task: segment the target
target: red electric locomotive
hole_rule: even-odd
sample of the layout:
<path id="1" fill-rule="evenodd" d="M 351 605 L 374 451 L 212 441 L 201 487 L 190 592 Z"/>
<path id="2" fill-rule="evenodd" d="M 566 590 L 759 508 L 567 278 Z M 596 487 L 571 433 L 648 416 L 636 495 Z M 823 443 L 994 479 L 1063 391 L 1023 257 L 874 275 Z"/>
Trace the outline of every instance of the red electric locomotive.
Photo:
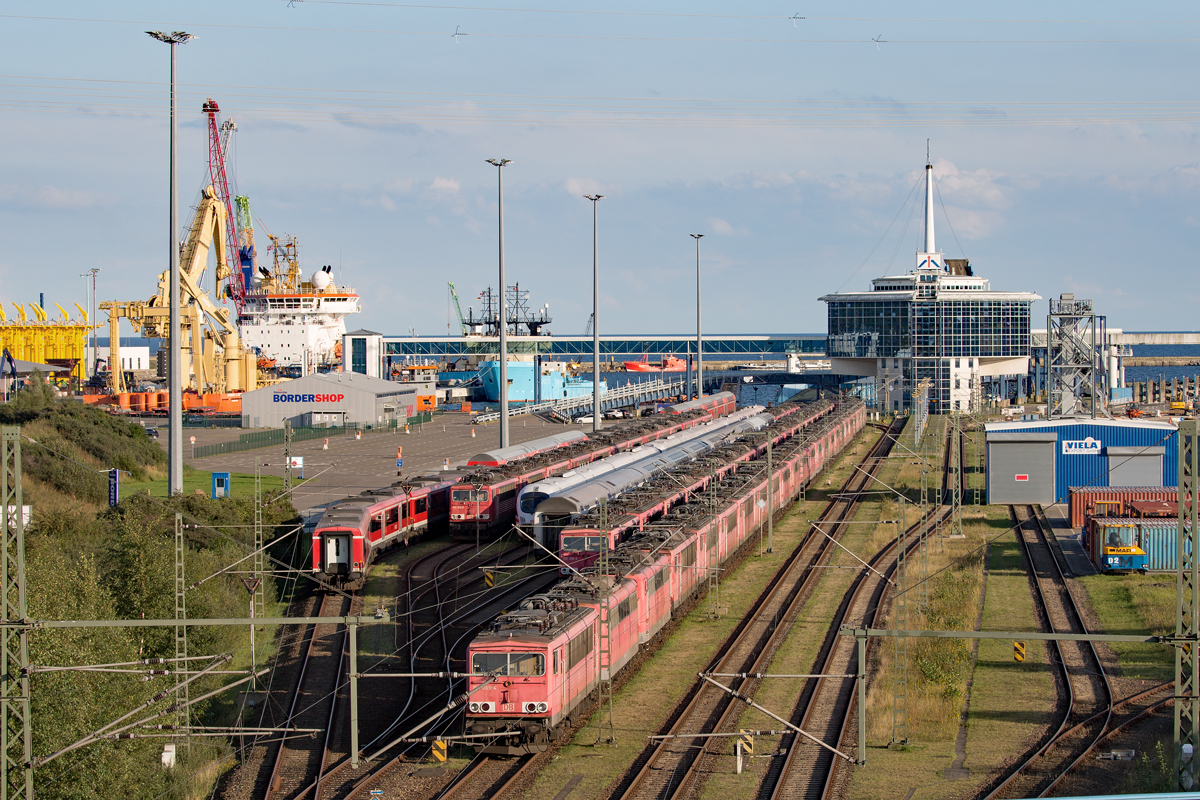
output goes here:
<path id="1" fill-rule="evenodd" d="M 615 676 L 660 629 L 706 585 L 709 573 L 726 562 L 766 521 L 768 503 L 758 503 L 771 490 L 779 508 L 797 494 L 801 486 L 852 440 L 865 424 L 865 409 L 859 399 L 844 400 L 835 413 L 823 417 L 813 435 L 779 458 L 771 484 L 760 471 L 740 470 L 713 488 L 719 496 L 715 500 L 700 492 L 670 512 L 677 524 L 637 531 L 607 559 L 607 574 L 602 575 L 593 567 L 590 574 L 565 580 L 546 592 L 526 599 L 518 611 L 501 616 L 469 645 L 468 662 L 473 676 L 468 679 L 467 733 L 491 738 L 477 739 L 476 748 L 485 753 L 518 754 L 544 751 L 585 708 L 600 679 Z M 608 655 L 598 651 L 603 628 L 609 635 Z"/>
<path id="2" fill-rule="evenodd" d="M 709 457 L 709 463 L 698 469 L 685 466 L 641 488 L 636 495 L 609 503 L 605 515 L 608 525 L 604 532 L 597 527 L 598 515 L 594 513 L 581 515 L 559 534 L 561 559 L 568 565 L 560 571 L 581 570 L 594 563 L 607 538 L 609 551 L 613 550 L 633 532 L 644 528 L 699 491 L 704 491 L 711 480 L 722 480 L 750 460 L 760 460 L 765 456 L 766 442 L 761 439 L 755 442 L 743 441 L 727 445 Z M 801 404 L 786 403 L 769 412 L 777 416 L 771 434 L 772 446 L 777 448 L 808 428 L 818 425 L 835 408 L 831 402 L 824 400 L 815 403 Z M 720 461 L 720 466 L 712 468 L 712 461 Z M 807 481 L 808 472 L 800 480 Z"/>
<path id="3" fill-rule="evenodd" d="M 491 539 L 509 530 L 516 518 L 516 504 L 519 491 L 530 483 L 554 476 L 615 453 L 624 451 L 729 413 L 736 409 L 736 396 L 729 392 L 720 392 L 701 400 L 675 405 L 667 413 L 625 423 L 560 447 L 548 448 L 514 463 L 478 470 L 460 477 L 451 494 L 450 533 L 459 540 Z"/>
<path id="4" fill-rule="evenodd" d="M 376 552 L 398 542 L 405 542 L 428 529 L 438 534 L 447 532 L 450 518 L 451 489 L 460 478 L 460 471 L 443 475 L 436 474 L 394 483 L 389 487 L 370 491 L 338 501 L 326 509 L 313 532 L 312 570 L 314 575 L 331 583 L 353 587 L 360 586 Z M 513 447 L 475 455 L 468 463 L 475 465 L 514 465 L 525 459 L 585 441 L 587 437 L 580 431 L 556 434 Z"/>

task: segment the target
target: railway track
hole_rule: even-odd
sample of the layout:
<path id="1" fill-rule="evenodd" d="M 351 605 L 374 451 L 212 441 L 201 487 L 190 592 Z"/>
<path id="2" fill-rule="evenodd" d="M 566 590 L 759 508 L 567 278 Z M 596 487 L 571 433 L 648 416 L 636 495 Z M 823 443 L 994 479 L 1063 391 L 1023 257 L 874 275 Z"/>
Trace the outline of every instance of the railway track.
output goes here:
<path id="1" fill-rule="evenodd" d="M 514 759 L 501 759 L 493 757 L 479 756 L 436 796 L 436 800 L 466 800 L 481 797 L 501 800 L 512 795 L 534 763 L 534 756 L 524 756 Z"/>
<path id="2" fill-rule="evenodd" d="M 1058 683 L 1061 697 L 1058 724 L 1053 733 L 1040 744 L 987 795 L 987 799 L 1044 796 L 1103 739 L 1110 725 L 1114 703 L 1108 677 L 1093 644 L 1079 641 L 1053 641 L 1049 643 L 1051 660 L 1058 669 Z M 1029 565 L 1035 600 L 1044 624 L 1053 633 L 1088 633 L 1086 626 L 1070 592 L 1057 554 L 1049 541 L 1049 526 L 1040 509 L 1034 506 L 1011 506 L 1010 511 L 1022 549 Z"/>
<path id="3" fill-rule="evenodd" d="M 546 569 L 487 589 L 477 559 L 460 557 L 474 546 L 453 546 L 410 566 L 407 584 L 415 587 L 409 596 L 409 622 L 413 623 L 407 645 L 399 651 L 398 671 L 465 671 L 465 648 L 478 631 L 506 607 L 558 580 L 557 569 Z M 406 698 L 402 707 L 380 703 L 384 724 L 362 729 L 363 755 L 373 755 L 395 738 L 445 708 L 455 694 L 455 682 L 447 678 L 397 678 L 359 682 L 389 687 L 385 692 L 390 696 Z M 356 770 L 345 752 L 324 780 L 329 789 L 320 798 L 367 798 L 371 789 L 384 788 L 390 793 L 409 798 L 430 796 L 428 782 L 417 776 L 400 774 L 408 759 L 426 756 L 428 744 L 401 743 L 387 753 L 387 758 L 361 763 Z M 417 733 L 419 737 L 444 734 L 458 721 L 456 715 L 448 714 Z M 530 552 L 523 544 L 498 556 L 489 555 L 488 562 L 516 562 Z M 373 671 L 386 674 L 387 667 Z"/>
<path id="4" fill-rule="evenodd" d="M 862 461 L 863 468 L 854 470 L 840 490 L 736 628 L 730 639 L 710 664 L 707 671 L 722 673 L 759 673 L 774 654 L 819 582 L 820 567 L 828 561 L 834 547 L 832 540 L 842 536 L 861 499 L 874 480 L 904 423 L 901 419 L 871 449 Z M 694 684 L 684 709 L 675 716 L 666 733 L 680 738 L 657 740 L 645 750 L 615 796 L 625 799 L 682 797 L 697 788 L 703 762 L 711 753 L 709 740 L 686 737 L 688 733 L 726 732 L 736 720 L 736 708 L 730 695 L 704 683 Z M 758 681 L 753 678 L 734 679 L 733 688 L 740 693 L 751 694 Z"/>
<path id="5" fill-rule="evenodd" d="M 808 678 L 789 716 L 789 721 L 820 741 L 823 747 L 793 732 L 783 735 L 779 747 L 784 759 L 773 761 L 764 778 L 758 796 L 775 800 L 823 800 L 832 796 L 839 769 L 854 751 L 847 739 L 857 701 L 857 681 L 850 678 Z M 816 675 L 851 675 L 859 673 L 857 640 L 838 634 L 843 627 L 876 627 L 890 591 L 895 589 L 890 583 L 895 573 L 899 539 L 893 539 L 872 556 L 858 573 L 844 594 L 809 673 Z M 906 531 L 905 553 L 914 553 L 921 543 L 917 535 L 922 528 L 941 526 L 951 512 L 946 506 L 935 506 Z M 943 491 L 950 481 L 948 441 L 943 458 Z M 868 659 L 871 649 L 879 643 L 872 639 L 868 643 Z"/>
<path id="6" fill-rule="evenodd" d="M 283 740 L 276 749 L 266 788 L 262 796 L 266 800 L 290 800 L 304 796 L 311 790 L 319 790 L 326 764 L 326 757 L 337 709 L 338 689 L 346 658 L 346 633 L 344 627 L 332 624 L 311 624 L 299 678 L 286 717 L 290 728 L 321 728 L 324 733 L 311 737 L 293 737 Z M 328 594 L 322 598 L 317 616 L 326 617 L 346 616 L 352 613 L 356 600 L 340 594 Z"/>

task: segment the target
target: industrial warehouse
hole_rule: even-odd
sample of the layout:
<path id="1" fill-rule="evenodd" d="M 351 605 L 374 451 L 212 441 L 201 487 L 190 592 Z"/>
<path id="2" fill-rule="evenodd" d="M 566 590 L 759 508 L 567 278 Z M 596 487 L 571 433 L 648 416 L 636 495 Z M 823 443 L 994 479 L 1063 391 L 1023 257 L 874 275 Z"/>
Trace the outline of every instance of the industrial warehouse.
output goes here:
<path id="1" fill-rule="evenodd" d="M 365 426 L 378 426 L 404 423 L 408 416 L 433 402 L 434 381 L 394 382 L 350 372 L 314 374 L 242 394 L 242 428 L 277 428 L 288 422 L 294 427 L 321 427 L 350 425 Z"/>

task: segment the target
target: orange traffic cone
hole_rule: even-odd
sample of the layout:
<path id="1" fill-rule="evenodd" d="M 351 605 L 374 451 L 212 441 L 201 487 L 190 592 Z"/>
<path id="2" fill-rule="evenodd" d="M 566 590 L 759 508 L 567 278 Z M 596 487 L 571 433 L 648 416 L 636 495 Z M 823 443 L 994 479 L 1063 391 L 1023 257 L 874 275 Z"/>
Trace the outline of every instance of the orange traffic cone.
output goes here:
<path id="1" fill-rule="evenodd" d="M 328 438 L 324 438 L 323 443 L 323 450 L 328 450 L 329 441 Z"/>
<path id="2" fill-rule="evenodd" d="M 448 464 L 448 458 L 444 458 L 444 466 L 443 468 L 448 470 L 449 465 Z"/>
<path id="3" fill-rule="evenodd" d="M 474 438 L 475 438 L 475 430 L 472 426 L 471 431 L 471 437 Z"/>

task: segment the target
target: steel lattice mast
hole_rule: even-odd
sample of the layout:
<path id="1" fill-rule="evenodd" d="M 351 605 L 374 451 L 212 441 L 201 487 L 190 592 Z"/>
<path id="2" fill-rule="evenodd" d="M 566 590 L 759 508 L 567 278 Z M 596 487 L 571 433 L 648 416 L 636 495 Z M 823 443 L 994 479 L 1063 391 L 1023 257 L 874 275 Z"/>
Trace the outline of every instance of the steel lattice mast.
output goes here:
<path id="1" fill-rule="evenodd" d="M 226 147 L 228 133 L 236 129 L 231 120 L 219 125 L 217 119 L 220 110 L 218 104 L 211 98 L 207 98 L 201 109 L 208 117 L 209 160 L 210 178 L 221 202 L 231 211 L 235 208 L 234 199 L 229 189 L 226 172 Z M 241 244 L 238 213 L 229 213 L 226 226 L 227 252 L 232 263 L 229 279 L 229 292 L 240 316 L 242 309 L 246 287 L 241 262 Z M 227 136 L 222 136 L 223 130 Z"/>

